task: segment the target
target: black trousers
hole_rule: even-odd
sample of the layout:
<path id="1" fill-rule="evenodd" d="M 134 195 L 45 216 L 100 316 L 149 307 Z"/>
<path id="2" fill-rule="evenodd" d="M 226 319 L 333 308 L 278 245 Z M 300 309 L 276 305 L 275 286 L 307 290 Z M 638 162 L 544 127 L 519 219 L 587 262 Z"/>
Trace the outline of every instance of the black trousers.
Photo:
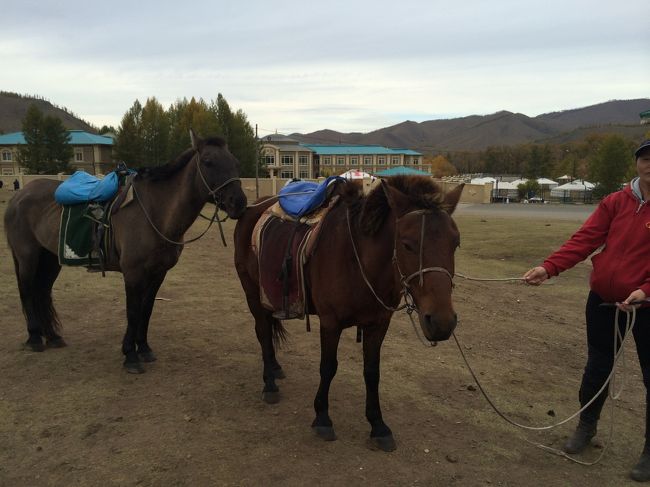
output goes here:
<path id="1" fill-rule="evenodd" d="M 580 404 L 584 405 L 591 400 L 601 387 L 609 375 L 613 366 L 614 348 L 614 322 L 616 308 L 599 306 L 604 301 L 596 294 L 590 291 L 586 307 L 586 319 L 588 350 L 588 357 L 583 376 L 579 394 Z M 650 323 L 650 308 L 637 309 L 636 320 L 633 333 L 643 378 L 646 389 L 646 424 L 645 428 L 646 447 L 650 447 Z M 599 396 L 580 416 L 582 423 L 595 424 L 598 420 L 604 403 L 607 397 L 608 387 Z M 618 325 L 623 336 L 626 317 L 626 313 L 620 311 Z"/>

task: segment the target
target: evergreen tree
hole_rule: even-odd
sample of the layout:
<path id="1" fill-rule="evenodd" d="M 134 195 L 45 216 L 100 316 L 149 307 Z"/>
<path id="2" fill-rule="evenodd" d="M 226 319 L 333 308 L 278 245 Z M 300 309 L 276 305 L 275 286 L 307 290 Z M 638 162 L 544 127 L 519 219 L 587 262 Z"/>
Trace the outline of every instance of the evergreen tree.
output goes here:
<path id="1" fill-rule="evenodd" d="M 625 139 L 618 135 L 610 135 L 603 138 L 602 143 L 598 145 L 589 160 L 589 172 L 592 179 L 597 185 L 594 191 L 595 197 L 602 197 L 619 190 L 629 174 L 633 159 L 630 155 L 632 151 L 630 145 Z"/>
<path id="2" fill-rule="evenodd" d="M 22 122 L 22 130 L 26 145 L 21 145 L 18 149 L 18 163 L 24 167 L 27 173 L 35 174 L 39 174 L 39 167 L 44 157 L 44 150 L 45 144 L 43 130 L 43 114 L 35 104 L 31 104 L 28 109 L 25 117 Z"/>
<path id="3" fill-rule="evenodd" d="M 143 148 L 141 132 L 142 106 L 137 99 L 132 106 L 123 117 L 119 128 L 116 135 L 114 150 L 118 160 L 124 162 L 130 167 L 135 167 L 142 166 L 142 156 Z"/>
<path id="4" fill-rule="evenodd" d="M 154 97 L 147 100 L 141 114 L 140 132 L 142 139 L 142 164 L 145 166 L 153 166 L 162 164 L 166 162 L 168 158 L 169 124 L 167 115 L 163 107 Z"/>
<path id="5" fill-rule="evenodd" d="M 255 168 L 259 163 L 261 156 L 261 146 L 255 137 L 255 133 L 246 116 L 242 110 L 238 110 L 232 118 L 231 124 L 229 128 L 228 146 L 230 151 L 239 161 L 241 165 L 241 177 L 255 177 Z"/>
<path id="6" fill-rule="evenodd" d="M 69 163 L 75 153 L 69 142 L 71 137 L 59 117 L 48 116 L 43 119 L 43 132 L 45 147 L 42 174 L 49 174 L 68 173 L 72 171 Z"/>
<path id="7" fill-rule="evenodd" d="M 69 143 L 70 136 L 60 119 L 50 116 L 44 117 L 37 105 L 31 104 L 22 123 L 23 134 L 26 144 L 18 148 L 18 161 L 29 174 L 56 174 L 60 172 L 70 172 L 69 162 L 73 155 L 73 150 Z"/>

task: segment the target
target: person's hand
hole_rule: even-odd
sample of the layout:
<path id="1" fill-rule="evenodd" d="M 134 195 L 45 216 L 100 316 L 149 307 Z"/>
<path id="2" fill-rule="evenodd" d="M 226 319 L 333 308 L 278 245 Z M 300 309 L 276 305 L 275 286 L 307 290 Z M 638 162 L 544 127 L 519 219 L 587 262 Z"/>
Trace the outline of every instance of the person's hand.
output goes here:
<path id="1" fill-rule="evenodd" d="M 536 286 L 541 284 L 541 283 L 549 278 L 549 276 L 545 268 L 541 266 L 539 266 L 531 269 L 524 274 L 523 278 L 526 283 L 530 285 L 534 285 Z"/>
<path id="2" fill-rule="evenodd" d="M 645 292 L 640 289 L 637 289 L 630 294 L 624 301 L 620 303 L 616 303 L 616 305 L 619 309 L 623 311 L 630 312 L 635 308 L 639 308 L 640 304 L 633 305 L 629 303 L 643 301 L 647 298 Z"/>

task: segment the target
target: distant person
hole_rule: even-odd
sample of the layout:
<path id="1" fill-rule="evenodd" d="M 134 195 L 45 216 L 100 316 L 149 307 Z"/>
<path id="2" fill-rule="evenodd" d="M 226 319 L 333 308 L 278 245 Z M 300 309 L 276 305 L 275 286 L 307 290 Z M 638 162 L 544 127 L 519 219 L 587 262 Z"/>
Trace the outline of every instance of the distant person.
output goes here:
<path id="1" fill-rule="evenodd" d="M 630 473 L 631 478 L 637 481 L 650 481 L 650 303 L 647 299 L 650 293 L 650 206 L 647 202 L 650 197 L 650 140 L 645 140 L 635 152 L 637 176 L 622 190 L 608 195 L 578 231 L 539 266 L 528 271 L 523 277 L 528 284 L 537 285 L 582 261 L 604 244 L 603 250 L 591 258 L 593 269 L 590 279 L 590 289 L 586 306 L 586 321 L 588 356 L 579 393 L 580 405 L 584 406 L 597 394 L 613 368 L 615 306 L 599 306 L 603 302 L 614 303 L 622 312 L 637 309 L 636 320 L 633 332 L 646 392 L 646 411 L 645 444 L 640 459 Z M 576 429 L 563 448 L 565 452 L 575 454 L 583 451 L 597 432 L 597 423 L 608 392 L 607 387 L 582 414 Z M 625 314 L 620 313 L 618 326 L 623 333 Z"/>
<path id="2" fill-rule="evenodd" d="M 20 186 L 18 179 L 15 179 L 13 183 L 13 186 L 14 190 L 18 190 Z"/>

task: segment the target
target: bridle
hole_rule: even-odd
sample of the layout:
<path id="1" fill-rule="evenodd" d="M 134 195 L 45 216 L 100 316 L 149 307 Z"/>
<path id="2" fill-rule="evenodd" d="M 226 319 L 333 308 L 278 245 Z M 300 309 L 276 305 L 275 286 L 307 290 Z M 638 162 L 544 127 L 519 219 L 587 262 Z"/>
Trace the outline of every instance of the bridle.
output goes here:
<path id="1" fill-rule="evenodd" d="M 197 148 L 193 157 L 196 160 L 197 170 L 201 180 L 208 191 L 208 195 L 212 197 L 215 205 L 215 211 L 207 228 L 198 236 L 189 240 L 183 241 L 174 241 L 165 236 L 155 225 L 146 210 L 138 194 L 134 184 L 132 183 L 134 194 L 143 212 L 145 217 L 155 232 L 164 240 L 169 243 L 176 245 L 183 245 L 194 242 L 198 240 L 205 235 L 215 221 L 217 221 L 219 227 L 221 239 L 224 246 L 227 246 L 222 226 L 222 223 L 227 220 L 227 215 L 222 221 L 219 217 L 219 205 L 221 202 L 221 196 L 219 192 L 232 182 L 240 181 L 239 177 L 230 178 L 215 188 L 211 189 L 201 169 L 200 160 L 200 153 Z"/>
<path id="2" fill-rule="evenodd" d="M 379 297 L 366 275 L 353 237 L 350 219 L 349 208 L 346 208 L 346 216 L 349 234 L 352 245 L 353 251 L 363 279 L 369 289 L 378 302 L 387 310 L 393 312 L 405 309 L 410 316 L 414 311 L 418 311 L 417 306 L 410 290 L 411 288 L 410 281 L 417 276 L 419 276 L 419 285 L 423 287 L 423 275 L 428 272 L 437 272 L 442 273 L 448 276 L 453 287 L 453 276 L 446 268 L 435 266 L 427 267 L 423 267 L 423 252 L 426 215 L 434 212 L 431 210 L 422 209 L 412 211 L 395 218 L 395 235 L 392 261 L 400 275 L 400 281 L 402 288 L 400 294 L 404 296 L 404 304 L 394 307 L 386 305 L 383 300 Z M 397 255 L 398 226 L 399 220 L 411 215 L 422 215 L 419 260 L 419 270 L 407 276 L 402 272 Z"/>

